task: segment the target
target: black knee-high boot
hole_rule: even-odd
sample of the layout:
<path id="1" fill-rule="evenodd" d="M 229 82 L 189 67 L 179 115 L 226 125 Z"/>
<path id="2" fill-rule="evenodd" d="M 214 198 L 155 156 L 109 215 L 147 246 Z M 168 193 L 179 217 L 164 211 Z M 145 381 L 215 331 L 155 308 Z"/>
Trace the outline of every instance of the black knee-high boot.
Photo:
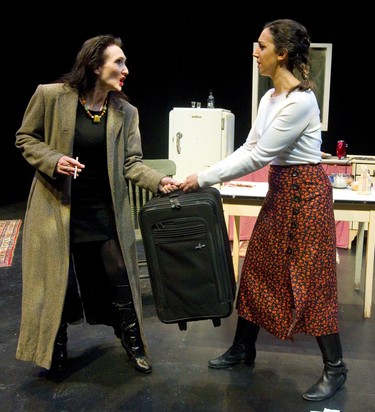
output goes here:
<path id="1" fill-rule="evenodd" d="M 61 323 L 56 336 L 52 358 L 51 366 L 50 371 L 55 372 L 63 372 L 66 366 L 68 357 L 67 354 L 67 343 L 68 339 L 67 330 L 68 324 L 64 322 Z"/>
<path id="2" fill-rule="evenodd" d="M 146 356 L 144 347 L 139 328 L 139 324 L 133 302 L 129 285 L 113 287 L 112 295 L 113 299 L 113 306 L 115 313 L 116 319 L 114 327 L 114 331 L 117 337 L 121 339 L 121 342 L 129 358 L 133 363 L 135 370 L 144 373 L 150 373 L 152 369 L 150 361 Z"/>
<path id="3" fill-rule="evenodd" d="M 347 378 L 347 370 L 346 365 L 343 359 L 340 337 L 339 333 L 321 336 L 316 338 L 323 357 L 324 369 L 321 378 L 302 395 L 305 400 L 312 401 L 321 401 L 329 398 L 335 394 L 340 388 L 342 388 Z"/>
<path id="4" fill-rule="evenodd" d="M 121 342 L 129 358 L 133 363 L 135 370 L 144 373 L 150 373 L 152 369 L 150 361 L 146 356 L 143 343 L 141 338 L 139 326 L 133 303 L 129 303 L 123 304 L 114 302 L 113 304 L 116 312 L 119 318 L 119 328 L 121 331 Z"/>
<path id="5" fill-rule="evenodd" d="M 214 359 L 208 361 L 208 365 L 210 368 L 219 369 L 223 369 L 238 364 L 243 361 L 248 365 L 253 366 L 256 355 L 256 349 L 255 344 L 260 327 L 257 325 L 239 316 L 238 319 L 234 340 L 232 346 L 222 355 Z"/>

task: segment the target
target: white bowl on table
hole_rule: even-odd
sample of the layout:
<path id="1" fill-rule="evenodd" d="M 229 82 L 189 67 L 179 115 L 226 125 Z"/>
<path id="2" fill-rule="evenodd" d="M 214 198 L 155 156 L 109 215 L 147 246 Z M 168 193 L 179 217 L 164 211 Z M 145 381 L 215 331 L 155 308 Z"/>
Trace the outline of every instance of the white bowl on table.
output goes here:
<path id="1" fill-rule="evenodd" d="M 354 180 L 353 175 L 349 174 L 341 173 L 333 173 L 329 175 L 329 179 L 331 183 L 331 185 L 335 188 L 348 188 L 348 187 L 353 181 Z"/>

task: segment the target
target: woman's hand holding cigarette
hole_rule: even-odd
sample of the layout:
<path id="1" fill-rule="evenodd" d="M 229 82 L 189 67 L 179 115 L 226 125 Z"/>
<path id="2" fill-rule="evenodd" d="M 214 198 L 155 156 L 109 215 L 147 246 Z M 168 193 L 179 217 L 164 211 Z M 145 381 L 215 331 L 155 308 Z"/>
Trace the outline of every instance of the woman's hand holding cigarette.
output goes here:
<path id="1" fill-rule="evenodd" d="M 56 165 L 56 173 L 72 176 L 75 180 L 79 175 L 79 174 L 85 167 L 85 165 L 79 162 L 77 156 L 75 159 L 71 157 L 67 156 L 62 156 L 58 161 Z"/>

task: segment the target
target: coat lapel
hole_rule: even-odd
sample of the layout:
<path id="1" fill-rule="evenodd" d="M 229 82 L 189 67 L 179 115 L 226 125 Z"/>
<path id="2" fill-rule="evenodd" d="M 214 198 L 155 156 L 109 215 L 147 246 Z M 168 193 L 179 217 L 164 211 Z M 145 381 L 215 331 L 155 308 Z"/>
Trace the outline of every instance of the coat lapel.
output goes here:
<path id="1" fill-rule="evenodd" d="M 67 92 L 60 95 L 59 102 L 59 111 L 61 118 L 61 132 L 63 137 L 62 141 L 64 145 L 64 152 L 73 155 L 73 143 L 75 131 L 75 125 L 77 108 L 78 98 L 78 91 L 74 89 L 66 88 Z"/>
<path id="2" fill-rule="evenodd" d="M 129 112 L 124 110 L 123 106 L 118 107 L 117 104 L 110 104 L 108 109 L 107 130 L 106 138 L 107 140 L 107 145 L 108 167 L 109 174 L 111 177 L 115 173 L 114 168 L 116 163 L 116 159 L 114 159 L 116 148 L 120 151 L 122 147 L 125 151 L 126 142 L 120 142 L 119 139 L 123 136 L 127 136 L 126 130 L 123 129 L 129 127 Z"/>

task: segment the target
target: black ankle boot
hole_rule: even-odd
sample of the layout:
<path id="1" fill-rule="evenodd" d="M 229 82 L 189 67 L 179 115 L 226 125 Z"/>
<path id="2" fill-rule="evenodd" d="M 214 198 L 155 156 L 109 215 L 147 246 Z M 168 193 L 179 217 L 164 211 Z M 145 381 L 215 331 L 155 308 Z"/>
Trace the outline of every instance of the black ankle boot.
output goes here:
<path id="1" fill-rule="evenodd" d="M 336 363 L 326 362 L 324 368 L 323 373 L 320 379 L 310 388 L 301 396 L 306 400 L 311 401 L 321 401 L 329 398 L 333 396 L 344 384 L 346 380 L 347 376 L 347 369 L 345 364 L 341 358 Z"/>
<path id="2" fill-rule="evenodd" d="M 306 400 L 311 401 L 319 401 L 327 399 L 333 396 L 344 384 L 347 378 L 348 371 L 343 360 L 341 342 L 339 333 L 338 333 L 316 337 L 319 347 L 321 351 L 324 365 L 324 369 L 321 378 L 301 396 Z"/>
<path id="3" fill-rule="evenodd" d="M 68 358 L 67 353 L 67 339 L 68 341 L 67 331 L 68 323 L 62 323 L 59 328 L 56 336 L 52 358 L 51 366 L 50 371 L 55 372 L 63 372 L 66 367 Z"/>
<path id="4" fill-rule="evenodd" d="M 138 322 L 133 304 L 131 303 L 125 304 L 113 303 L 116 312 L 119 318 L 119 326 L 115 330 L 115 334 L 120 337 L 122 345 L 126 351 L 129 358 L 132 362 L 135 370 L 142 373 L 149 373 L 153 370 L 151 364 L 145 353 L 144 346 L 141 337 Z"/>
<path id="5" fill-rule="evenodd" d="M 250 366 L 254 366 L 254 362 L 256 357 L 256 349 L 255 344 L 259 330 L 259 326 L 238 316 L 236 331 L 234 341 L 231 347 L 222 355 L 209 361 L 208 366 L 214 369 L 225 369 L 240 363 L 244 360 L 244 363 Z"/>
<path id="6" fill-rule="evenodd" d="M 255 344 L 252 350 L 250 350 L 243 345 L 233 343 L 233 345 L 222 355 L 209 361 L 208 364 L 209 367 L 215 369 L 225 369 L 240 363 L 243 361 L 250 366 L 254 366 L 254 362 L 256 354 Z"/>

